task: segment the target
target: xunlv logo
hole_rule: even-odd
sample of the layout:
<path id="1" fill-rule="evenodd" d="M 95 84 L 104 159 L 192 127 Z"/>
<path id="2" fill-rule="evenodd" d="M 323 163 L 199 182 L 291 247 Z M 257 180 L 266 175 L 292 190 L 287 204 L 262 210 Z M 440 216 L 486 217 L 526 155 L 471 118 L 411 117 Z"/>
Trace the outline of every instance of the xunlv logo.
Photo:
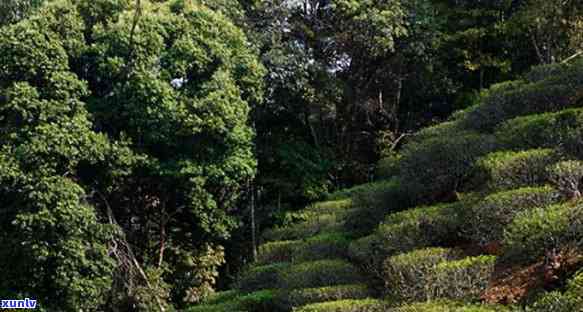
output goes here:
<path id="1" fill-rule="evenodd" d="M 27 298 L 23 300 L 1 300 L 1 302 L 0 307 L 4 309 L 35 309 L 37 304 L 37 300 L 32 300 L 28 298 Z"/>

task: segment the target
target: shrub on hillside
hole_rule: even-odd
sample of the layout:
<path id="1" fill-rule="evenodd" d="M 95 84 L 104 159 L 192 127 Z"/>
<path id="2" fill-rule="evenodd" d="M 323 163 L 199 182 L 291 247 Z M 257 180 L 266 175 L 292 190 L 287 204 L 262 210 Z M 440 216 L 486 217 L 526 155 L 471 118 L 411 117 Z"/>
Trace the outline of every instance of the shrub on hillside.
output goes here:
<path id="1" fill-rule="evenodd" d="M 493 242 L 498 242 L 502 241 L 505 227 L 510 224 L 516 215 L 521 212 L 530 209 L 547 206 L 559 202 L 562 198 L 559 192 L 549 186 L 542 187 L 529 187 L 492 194 L 486 197 L 482 200 L 471 206 L 466 218 L 467 225 L 464 228 L 464 235 L 474 242 L 483 245 Z"/>
<path id="2" fill-rule="evenodd" d="M 293 311 L 298 312 L 340 312 L 338 311 L 347 312 L 384 312 L 389 310 L 389 304 L 384 302 L 380 300 L 372 299 L 363 299 L 361 300 L 344 300 L 311 304 L 310 304 Z"/>
<path id="3" fill-rule="evenodd" d="M 292 259 L 293 262 L 315 261 L 316 260 L 330 259 L 345 256 L 350 242 L 347 236 L 341 233 L 324 233 L 307 239 L 296 245 Z"/>
<path id="4" fill-rule="evenodd" d="M 557 161 L 559 157 L 557 153 L 550 149 L 534 149 L 529 151 L 512 152 L 504 151 L 492 153 L 479 159 L 476 164 L 476 179 L 482 183 L 486 182 L 491 189 L 498 190 L 504 190 L 513 189 L 525 186 L 534 186 L 544 184 L 548 179 L 547 167 L 551 164 Z"/>
<path id="5" fill-rule="evenodd" d="M 288 226 L 280 227 L 266 230 L 263 234 L 263 241 L 275 241 L 294 240 L 306 238 L 313 236 L 319 233 L 332 232 L 337 232 L 342 229 L 342 215 L 339 216 L 335 214 L 325 214 L 319 215 L 314 213 L 310 213 L 306 221 Z"/>
<path id="6" fill-rule="evenodd" d="M 487 131 L 492 129 L 501 122 L 515 117 L 538 113 L 559 111 L 571 107 L 576 107 L 581 103 L 583 96 L 580 91 L 583 86 L 583 62 L 578 62 L 563 66 L 544 79 L 532 82 L 524 81 L 508 82 L 490 89 L 484 97 L 480 105 L 466 117 L 462 124 L 468 128 L 483 131 Z"/>
<path id="7" fill-rule="evenodd" d="M 345 198 L 347 199 L 342 199 L 319 202 L 314 204 L 307 208 L 307 210 L 313 212 L 321 214 L 332 213 L 336 213 L 344 211 L 352 208 L 352 198 Z"/>
<path id="8" fill-rule="evenodd" d="M 276 288 L 280 284 L 282 272 L 289 267 L 289 263 L 276 263 L 272 264 L 260 266 L 255 266 L 243 271 L 237 280 L 235 287 L 236 288 L 243 292 L 251 292 L 263 289 L 271 289 Z"/>
<path id="9" fill-rule="evenodd" d="M 259 312 L 272 312 L 277 311 L 275 300 L 278 295 L 276 290 L 262 290 L 256 292 L 236 297 L 230 300 L 211 304 L 210 302 L 202 305 L 193 307 L 187 310 L 187 312 L 246 312 L 250 311 Z"/>
<path id="10" fill-rule="evenodd" d="M 434 284 L 435 294 L 435 298 L 464 299 L 470 300 L 479 298 L 481 294 L 487 287 L 495 267 L 496 257 L 492 256 L 478 256 L 476 257 L 469 257 L 461 260 L 444 262 L 438 264 L 435 270 Z"/>
<path id="11" fill-rule="evenodd" d="M 568 198 L 580 198 L 583 187 L 583 161 L 564 161 L 556 164 L 549 168 L 549 176 L 552 183 Z"/>
<path id="12" fill-rule="evenodd" d="M 374 184 L 369 187 L 364 191 L 353 194 L 353 209 L 347 215 L 344 225 L 345 230 L 357 236 L 363 236 L 368 234 L 374 230 L 386 214 L 403 210 L 409 206 L 409 200 L 402 188 L 401 183 L 395 178 L 384 183 Z"/>
<path id="13" fill-rule="evenodd" d="M 399 154 L 394 154 L 380 159 L 376 166 L 375 174 L 375 178 L 381 180 L 385 180 L 393 178 L 399 175 L 400 171 L 400 163 L 402 156 Z"/>
<path id="14" fill-rule="evenodd" d="M 558 291 L 552 291 L 544 295 L 539 299 L 531 306 L 526 309 L 527 312 L 568 312 L 579 311 L 583 310 L 583 302 L 582 298 L 574 295 L 570 293 L 562 293 Z"/>
<path id="15" fill-rule="evenodd" d="M 370 292 L 367 286 L 363 284 L 347 284 L 349 285 L 330 286 L 326 287 L 302 289 L 297 289 L 285 294 L 285 302 L 288 307 L 297 307 L 319 302 L 334 301 L 350 299 L 365 299 L 370 297 Z"/>
<path id="16" fill-rule="evenodd" d="M 258 264 L 267 264 L 277 262 L 291 262 L 293 257 L 294 251 L 298 248 L 296 248 L 300 241 L 282 241 L 268 242 L 260 246 L 258 250 L 257 261 Z"/>
<path id="17" fill-rule="evenodd" d="M 432 300 L 441 298 L 456 299 L 476 299 L 486 288 L 494 268 L 496 258 L 492 256 L 469 257 L 461 260 L 451 260 L 459 257 L 458 253 L 449 249 L 435 248 L 430 248 L 390 257 L 385 262 L 385 280 L 387 289 L 390 296 L 398 300 L 409 301 L 417 301 Z"/>
<path id="18" fill-rule="evenodd" d="M 472 172 L 476 159 L 492 151 L 495 146 L 493 137 L 466 132 L 462 132 L 446 137 L 437 137 L 418 143 L 412 143 L 405 146 L 403 152 L 403 157 L 401 169 L 401 180 L 405 189 L 416 202 L 431 202 L 435 200 L 451 199 L 456 191 L 460 191 L 464 183 Z"/>
<path id="19" fill-rule="evenodd" d="M 374 182 L 365 184 L 357 185 L 353 187 L 345 189 L 342 189 L 328 195 L 326 200 L 331 201 L 346 199 L 352 199 L 356 194 L 363 193 L 367 193 L 371 189 L 381 188 L 391 181 L 378 181 Z"/>
<path id="20" fill-rule="evenodd" d="M 500 146 L 507 149 L 518 150 L 522 150 L 532 148 L 551 148 L 560 147 L 569 154 L 578 157 L 583 155 L 583 143 L 581 140 L 581 134 L 583 134 L 583 109 L 569 109 L 555 113 L 548 113 L 525 116 L 509 120 L 502 124 L 498 127 L 495 134 Z"/>
<path id="21" fill-rule="evenodd" d="M 425 249 L 421 249 L 387 258 L 383 264 L 385 286 L 388 293 L 391 297 L 397 300 L 410 301 L 416 301 L 429 300 L 435 297 L 433 292 L 435 284 L 433 280 L 435 276 L 435 268 L 442 262 L 459 257 L 459 253 L 451 249 L 437 248 L 429 248 Z"/>
<path id="22" fill-rule="evenodd" d="M 282 271 L 279 285 L 281 289 L 289 289 L 310 288 L 330 286 L 345 284 L 359 283 L 362 279 L 361 275 L 355 267 L 347 261 L 339 260 L 318 260 L 320 261 L 306 262 L 293 265 Z"/>
<path id="23" fill-rule="evenodd" d="M 506 229 L 504 236 L 505 256 L 510 259 L 531 261 L 543 256 L 549 251 L 558 250 L 567 247 L 581 247 L 583 234 L 583 205 L 579 204 L 574 205 L 570 203 L 565 203 L 542 208 L 537 208 L 525 211 L 519 214 Z"/>
<path id="24" fill-rule="evenodd" d="M 398 307 L 390 312 L 493 312 L 512 311 L 507 307 L 499 305 L 494 306 L 470 304 L 459 301 L 443 300 L 436 301 L 432 301 L 420 303 L 415 303 Z"/>

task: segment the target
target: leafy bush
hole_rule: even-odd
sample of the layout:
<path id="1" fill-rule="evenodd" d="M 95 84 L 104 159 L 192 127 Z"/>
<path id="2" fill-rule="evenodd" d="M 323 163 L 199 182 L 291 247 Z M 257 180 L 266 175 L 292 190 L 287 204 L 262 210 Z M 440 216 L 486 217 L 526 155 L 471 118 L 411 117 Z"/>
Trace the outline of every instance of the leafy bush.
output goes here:
<path id="1" fill-rule="evenodd" d="M 393 312 L 495 312 L 510 311 L 510 309 L 504 306 L 498 306 L 478 305 L 468 304 L 463 302 L 447 300 L 440 300 L 436 301 L 432 301 L 421 303 L 416 303 L 402 306 L 390 311 Z"/>
<path id="2" fill-rule="evenodd" d="M 432 138 L 419 143 L 412 143 L 404 146 L 401 174 L 404 189 L 418 202 L 432 202 L 436 200 L 451 199 L 455 192 L 460 190 L 464 181 L 471 175 L 475 160 L 493 150 L 495 146 L 493 137 L 466 132 L 462 132 L 451 136 Z"/>
<path id="3" fill-rule="evenodd" d="M 384 312 L 388 310 L 388 304 L 380 300 L 372 299 L 364 299 L 360 300 L 344 300 L 320 303 L 310 304 L 295 310 L 295 312 L 336 312 L 340 311 L 345 312 Z"/>
<path id="4" fill-rule="evenodd" d="M 388 184 L 392 183 L 389 181 L 380 181 L 364 184 L 358 185 L 351 188 L 345 189 L 340 190 L 328 195 L 327 200 L 331 201 L 345 199 L 349 199 L 360 193 L 368 193 L 372 189 L 380 189 L 384 188 Z"/>
<path id="5" fill-rule="evenodd" d="M 583 129 L 583 109 L 569 109 L 554 113 L 548 113 L 526 116 L 512 119 L 500 125 L 497 129 L 495 134 L 500 145 L 505 148 L 514 150 L 534 148 L 553 148 L 559 146 L 571 155 L 578 156 L 583 155 L 583 142 L 581 142 L 581 136 Z"/>
<path id="6" fill-rule="evenodd" d="M 375 174 L 377 179 L 383 180 L 393 178 L 399 175 L 400 171 L 400 163 L 402 156 L 398 154 L 394 154 L 380 159 L 377 164 Z"/>
<path id="7" fill-rule="evenodd" d="M 563 247 L 579 247 L 583 233 L 583 207 L 580 203 L 575 205 L 568 203 L 555 205 L 543 208 L 537 208 L 525 211 L 519 214 L 507 228 L 504 235 L 505 255 L 508 259 L 525 260 L 534 260 L 543 255 L 548 251 L 555 250 L 559 250 Z"/>
<path id="8" fill-rule="evenodd" d="M 539 299 L 530 307 L 525 310 L 528 312 L 546 312 L 550 311 L 555 312 L 566 312 L 581 311 L 583 308 L 583 301 L 581 297 L 578 297 L 570 293 L 562 293 L 558 291 L 553 291 L 546 294 Z"/>
<path id="9" fill-rule="evenodd" d="M 507 152 L 505 151 L 492 153 L 478 160 L 476 165 L 477 177 L 481 182 L 487 181 L 489 187 L 495 190 L 504 190 L 517 188 L 525 186 L 534 186 L 543 184 L 548 180 L 547 167 L 558 159 L 557 153 L 550 149 L 535 149 L 531 150 L 518 152 Z"/>
<path id="10" fill-rule="evenodd" d="M 441 248 L 429 248 L 425 249 L 421 249 L 387 258 L 383 265 L 385 285 L 389 295 L 397 300 L 411 301 L 420 300 L 429 300 L 434 297 L 432 291 L 434 286 L 432 280 L 436 267 L 440 263 L 458 257 L 458 253 L 454 250 Z"/>
<path id="11" fill-rule="evenodd" d="M 275 299 L 278 295 L 276 291 L 272 290 L 262 290 L 252 293 L 233 298 L 230 300 L 213 303 L 208 303 L 188 309 L 187 312 L 224 312 L 228 311 L 239 312 L 246 312 L 250 311 L 259 312 L 271 312 L 275 311 L 276 304 L 275 303 Z"/>
<path id="12" fill-rule="evenodd" d="M 480 295 L 487 287 L 495 266 L 496 257 L 492 256 L 478 256 L 476 257 L 469 257 L 461 260 L 445 262 L 438 264 L 435 271 L 435 298 L 464 299 L 477 299 Z"/>
<path id="13" fill-rule="evenodd" d="M 467 116 L 463 122 L 465 127 L 482 131 L 492 129 L 498 124 L 504 121 L 515 117 L 538 113 L 559 111 L 580 104 L 582 97 L 579 91 L 583 86 L 583 75 L 582 64 L 579 62 L 574 64 L 563 66 L 558 70 L 550 72 L 547 78 L 533 82 L 523 81 L 508 82 L 494 87 L 487 91 L 481 104 Z"/>
<path id="14" fill-rule="evenodd" d="M 341 199 L 321 202 L 315 203 L 306 210 L 322 214 L 331 213 L 337 213 L 337 212 L 349 209 L 352 207 L 352 201 L 351 198 Z"/>
<path id="15" fill-rule="evenodd" d="M 412 252 L 391 257 L 386 260 L 384 265 L 386 286 L 390 296 L 398 300 L 413 301 L 431 300 L 440 298 L 459 299 L 475 299 L 487 287 L 490 276 L 493 271 L 496 258 L 492 256 L 471 257 L 460 260 L 450 261 L 460 256 L 457 252 L 451 249 L 435 248 L 417 250 Z"/>
<path id="16" fill-rule="evenodd" d="M 581 192 L 583 188 L 583 162 L 579 161 L 562 161 L 549 168 L 549 173 L 550 179 L 557 188 L 568 198 L 578 198 L 581 196 Z"/>
<path id="17" fill-rule="evenodd" d="M 545 186 L 543 187 L 529 187 L 497 193 L 488 196 L 471 207 L 466 219 L 467 224 L 464 228 L 464 234 L 474 242 L 484 245 L 491 242 L 502 241 L 505 227 L 512 222 L 514 218 L 519 212 L 534 208 L 547 206 L 559 202 L 561 199 L 560 193 L 551 187 Z"/>
<path id="18" fill-rule="evenodd" d="M 369 234 L 380 222 L 383 216 L 389 213 L 400 211 L 408 207 L 410 201 L 403 190 L 400 181 L 393 179 L 385 183 L 372 185 L 366 189 L 353 195 L 353 205 L 354 209 L 350 211 L 347 215 L 344 227 L 345 230 L 357 236 L 363 236 Z"/>
<path id="19" fill-rule="evenodd" d="M 243 292 L 250 292 L 265 289 L 276 288 L 280 284 L 282 271 L 283 271 L 289 267 L 289 263 L 275 263 L 267 265 L 252 267 L 244 271 L 239 277 L 235 285 L 236 288 Z"/>
<path id="20" fill-rule="evenodd" d="M 263 239 L 266 241 L 275 241 L 294 240 L 311 237 L 312 236 L 319 233 L 330 232 L 338 232 L 342 227 L 342 220 L 335 214 L 324 214 L 320 215 L 316 214 L 309 214 L 309 220 L 289 226 L 269 229 L 263 233 Z"/>
<path id="21" fill-rule="evenodd" d="M 365 299 L 370 297 L 370 292 L 367 286 L 363 284 L 351 284 L 347 285 L 331 286 L 326 287 L 292 290 L 290 293 L 286 294 L 286 300 L 288 307 L 296 307 L 308 304 L 329 301 L 333 301 L 349 299 Z"/>
<path id="22" fill-rule="evenodd" d="M 205 298 L 202 302 L 207 305 L 210 305 L 224 303 L 232 300 L 241 295 L 237 290 L 229 290 L 227 291 L 223 291 L 214 293 Z"/>
<path id="23" fill-rule="evenodd" d="M 459 214 L 464 202 L 449 204 L 442 204 L 426 207 L 420 207 L 388 215 L 385 220 L 372 235 L 362 238 L 351 243 L 348 250 L 349 256 L 366 270 L 374 276 L 381 277 L 383 269 L 383 261 L 389 256 L 423 247 L 435 246 L 450 243 L 459 240 L 460 227 Z"/>
<path id="24" fill-rule="evenodd" d="M 336 258 L 345 255 L 350 241 L 345 234 L 337 233 L 325 233 L 310 238 L 302 242 L 296 246 L 292 259 L 293 262 L 298 262 L 319 260 Z"/>
<path id="25" fill-rule="evenodd" d="M 257 259 L 257 264 L 267 264 L 277 262 L 291 262 L 293 257 L 294 252 L 297 248 L 299 241 L 277 241 L 275 242 L 269 242 L 261 245 L 258 250 Z"/>
<path id="26" fill-rule="evenodd" d="M 293 265 L 284 270 L 281 275 L 280 288 L 286 289 L 311 288 L 355 283 L 362 280 L 361 275 L 355 267 L 348 262 L 341 260 L 318 260 L 320 261 L 307 262 Z"/>

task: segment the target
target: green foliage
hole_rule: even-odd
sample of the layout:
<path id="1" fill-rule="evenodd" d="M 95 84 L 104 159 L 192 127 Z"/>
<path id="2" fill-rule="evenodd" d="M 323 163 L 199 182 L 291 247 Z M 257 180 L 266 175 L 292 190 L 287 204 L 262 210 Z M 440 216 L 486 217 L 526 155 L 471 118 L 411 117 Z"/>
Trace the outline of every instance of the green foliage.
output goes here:
<path id="1" fill-rule="evenodd" d="M 579 161 L 562 161 L 548 168 L 550 179 L 553 184 L 568 198 L 577 198 L 581 196 L 581 192 L 583 188 L 582 184 L 583 182 L 583 162 Z"/>
<path id="2" fill-rule="evenodd" d="M 581 95 L 578 91 L 583 85 L 583 78 L 582 61 L 565 65 L 559 70 L 552 72 L 552 75 L 543 80 L 532 82 L 519 81 L 507 83 L 490 89 L 481 104 L 469 113 L 462 123 L 465 128 L 480 130 L 491 130 L 498 124 L 515 117 L 539 113 L 554 112 L 571 107 L 576 107 L 581 101 Z"/>
<path id="3" fill-rule="evenodd" d="M 288 263 L 274 263 L 266 265 L 250 267 L 242 272 L 238 278 L 234 287 L 242 292 L 247 292 L 247 293 L 263 289 L 273 289 L 280 285 L 283 272 L 290 266 Z"/>
<path id="4" fill-rule="evenodd" d="M 318 260 L 320 261 L 306 262 L 293 265 L 285 269 L 281 274 L 281 281 L 280 288 L 287 289 L 312 288 L 356 283 L 362 281 L 362 276 L 354 266 L 348 262 L 341 260 Z"/>
<path id="5" fill-rule="evenodd" d="M 297 307 L 309 304 L 330 301 L 335 301 L 351 299 L 365 299 L 370 297 L 370 291 L 366 285 L 362 284 L 350 284 L 346 285 L 334 286 L 293 290 L 286 295 L 286 303 L 291 307 Z"/>
<path id="6" fill-rule="evenodd" d="M 394 312 L 435 312 L 439 311 L 448 312 L 492 312 L 513 311 L 505 306 L 496 306 L 482 305 L 470 304 L 459 301 L 445 300 L 438 300 L 436 301 L 431 301 L 423 303 L 415 303 L 407 305 L 401 306 L 395 309 Z"/>
<path id="7" fill-rule="evenodd" d="M 372 184 L 368 187 L 353 193 L 352 202 L 354 209 L 348 212 L 343 228 L 357 236 L 363 236 L 370 233 L 379 224 L 382 219 L 381 217 L 389 213 L 400 211 L 410 206 L 410 201 L 398 180 L 392 179 L 385 182 Z"/>
<path id="8" fill-rule="evenodd" d="M 513 220 L 518 214 L 524 211 L 538 207 L 545 207 L 557 203 L 562 199 L 559 192 L 548 186 L 542 187 L 529 187 L 496 193 L 489 195 L 482 200 L 471 206 L 470 211 L 468 211 L 466 221 L 467 227 L 464 227 L 464 234 L 468 236 L 472 241 L 484 245 L 493 242 L 500 242 L 503 238 L 504 230 Z"/>
<path id="9" fill-rule="evenodd" d="M 320 202 L 316 203 L 309 207 L 308 206 L 308 210 L 311 211 L 322 214 L 323 213 L 335 213 L 344 210 L 352 208 L 352 199 L 348 198 L 346 199 L 342 199 L 327 201 Z"/>
<path id="10" fill-rule="evenodd" d="M 213 303 L 207 303 L 187 309 L 186 312 L 224 312 L 228 311 L 239 312 L 246 312 L 250 311 L 259 312 L 273 312 L 275 305 L 275 299 L 277 296 L 277 292 L 273 290 L 262 290 L 237 297 L 226 301 Z"/>
<path id="11" fill-rule="evenodd" d="M 372 299 L 362 299 L 360 300 L 343 300 L 320 303 L 316 303 L 307 305 L 296 310 L 296 312 L 334 312 L 338 311 L 349 312 L 378 312 L 387 311 L 389 304 L 380 300 Z"/>
<path id="12" fill-rule="evenodd" d="M 435 287 L 438 286 L 433 279 L 437 265 L 445 261 L 459 257 L 455 250 L 440 248 L 428 248 L 426 249 L 420 249 L 390 257 L 385 260 L 383 264 L 383 279 L 385 283 L 386 292 L 395 299 L 402 301 L 406 301 L 429 300 L 434 298 Z"/>
<path id="13" fill-rule="evenodd" d="M 578 311 L 583 308 L 583 300 L 580 296 L 579 298 L 571 294 L 565 294 L 558 291 L 552 291 L 545 294 L 540 298 L 531 306 L 526 309 L 526 311 L 531 312 L 544 312 L 548 311 L 559 312 L 565 312 Z"/>
<path id="14" fill-rule="evenodd" d="M 478 160 L 476 165 L 477 177 L 476 183 L 482 183 L 486 182 L 491 189 L 496 190 L 505 190 L 518 188 L 528 186 L 535 186 L 543 184 L 548 181 L 548 176 L 546 168 L 551 164 L 557 161 L 559 157 L 555 151 L 548 149 L 536 149 L 532 150 L 517 152 L 504 152 L 506 151 L 492 153 Z"/>
<path id="15" fill-rule="evenodd" d="M 540 208 L 531 209 L 520 213 L 506 229 L 504 235 L 505 255 L 508 259 L 519 260 L 535 260 L 540 257 L 551 251 L 571 247 L 579 247 L 581 234 L 583 230 L 583 225 L 581 221 L 583 216 L 583 207 L 579 204 L 566 203 Z"/>
<path id="16" fill-rule="evenodd" d="M 319 233 L 336 232 L 341 229 L 341 221 L 342 217 L 335 214 L 324 214 L 320 215 L 308 214 L 308 220 L 289 226 L 269 229 L 263 233 L 263 239 L 267 241 L 275 241 L 290 240 L 303 239 L 314 236 Z"/>
<path id="17" fill-rule="evenodd" d="M 451 136 L 443 137 L 435 137 L 419 143 L 411 143 L 404 147 L 401 171 L 402 175 L 401 179 L 406 190 L 419 202 L 430 202 L 436 199 L 451 198 L 454 192 L 459 191 L 463 183 L 470 175 L 474 167 L 474 163 L 477 158 L 486 154 L 494 148 L 494 141 L 492 137 L 478 134 L 461 132 Z"/>
<path id="18" fill-rule="evenodd" d="M 494 269 L 495 257 L 487 256 L 471 257 L 460 260 L 450 261 L 460 256 L 455 251 L 441 248 L 431 248 L 418 250 L 388 258 L 384 264 L 384 278 L 387 290 L 391 297 L 405 301 L 413 301 L 432 300 L 441 298 L 458 299 L 476 299 L 487 286 L 490 277 Z"/>
<path id="19" fill-rule="evenodd" d="M 402 156 L 398 154 L 393 154 L 379 160 L 377 164 L 375 172 L 376 178 L 381 180 L 394 178 L 399 175 L 400 171 L 400 163 Z"/>
<path id="20" fill-rule="evenodd" d="M 346 235 L 337 233 L 324 233 L 303 240 L 289 241 L 283 241 L 269 242 L 260 246 L 258 254 L 258 262 L 264 264 L 274 262 L 301 262 L 335 258 L 346 253 L 349 241 Z"/>

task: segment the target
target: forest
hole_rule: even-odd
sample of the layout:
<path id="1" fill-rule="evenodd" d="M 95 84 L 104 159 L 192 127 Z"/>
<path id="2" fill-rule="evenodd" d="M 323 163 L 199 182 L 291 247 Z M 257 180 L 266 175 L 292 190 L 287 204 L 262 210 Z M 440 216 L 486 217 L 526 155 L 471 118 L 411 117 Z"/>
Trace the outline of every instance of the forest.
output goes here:
<path id="1" fill-rule="evenodd" d="M 136 311 L 239 312 L 582 312 L 583 304 L 583 1 L 575 0 L 0 0 L 0 310 L 26 307 L 47 312 Z"/>

